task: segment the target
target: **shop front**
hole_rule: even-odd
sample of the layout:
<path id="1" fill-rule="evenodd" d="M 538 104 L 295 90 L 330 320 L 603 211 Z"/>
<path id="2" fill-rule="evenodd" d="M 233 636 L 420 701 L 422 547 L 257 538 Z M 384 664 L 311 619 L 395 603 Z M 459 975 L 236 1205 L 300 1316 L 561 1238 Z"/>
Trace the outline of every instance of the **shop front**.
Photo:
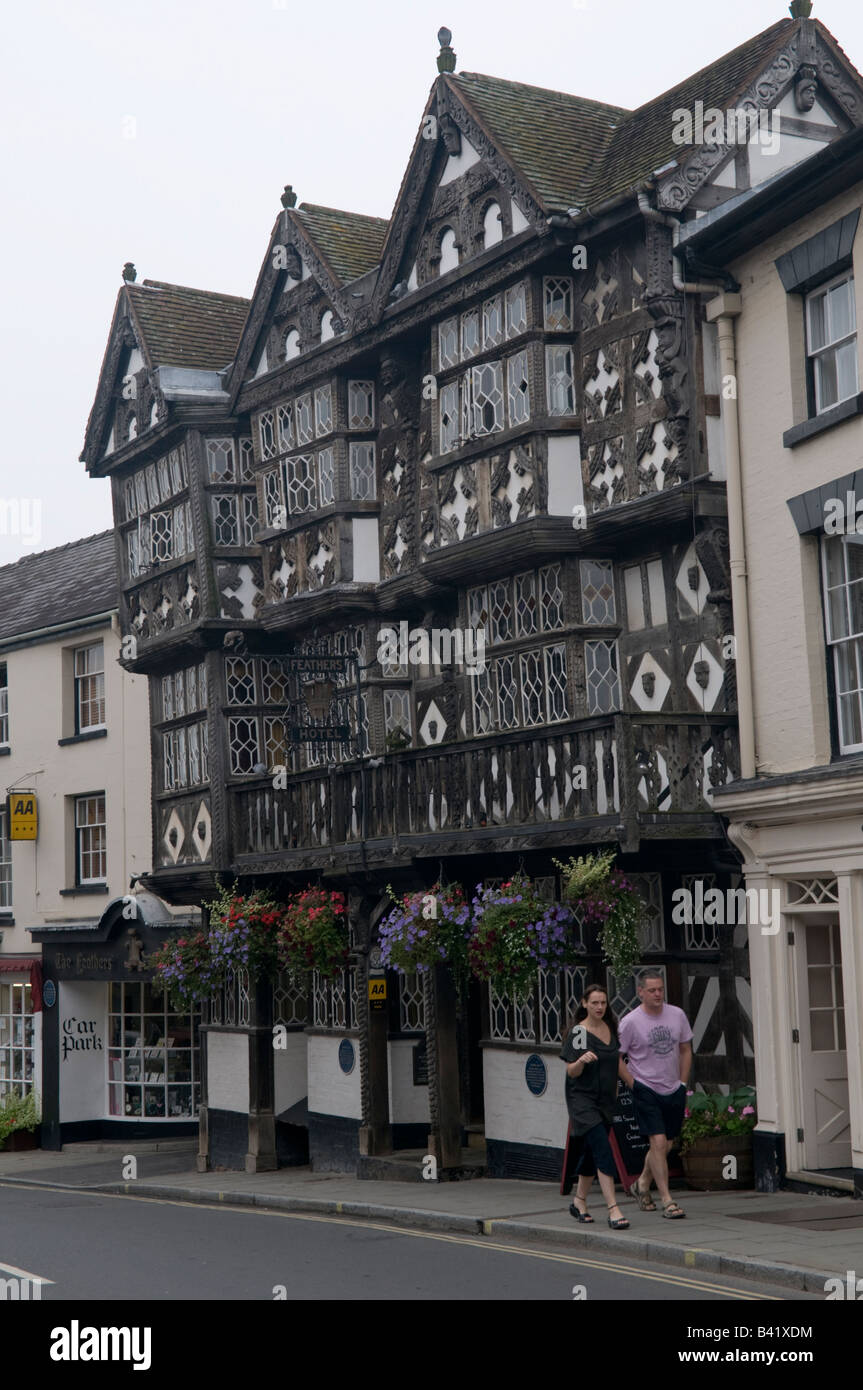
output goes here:
<path id="1" fill-rule="evenodd" d="M 174 1013 L 154 978 L 150 957 L 176 931 L 196 929 L 199 917 L 175 917 L 155 894 L 141 893 L 113 901 L 98 921 L 42 927 L 31 932 L 42 947 L 43 987 L 42 1070 L 42 1146 L 53 1150 L 74 1140 L 196 1135 L 200 1095 L 199 1017 L 195 1014 Z"/>

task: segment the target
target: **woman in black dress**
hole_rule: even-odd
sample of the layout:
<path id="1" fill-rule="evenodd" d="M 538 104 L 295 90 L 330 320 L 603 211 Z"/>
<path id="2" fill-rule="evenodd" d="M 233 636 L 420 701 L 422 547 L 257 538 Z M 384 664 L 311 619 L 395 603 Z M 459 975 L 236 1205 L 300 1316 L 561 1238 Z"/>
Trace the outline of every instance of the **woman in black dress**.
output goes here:
<path id="1" fill-rule="evenodd" d="M 577 1168 L 578 1181 L 570 1212 L 581 1223 L 594 1223 L 587 1211 L 586 1198 L 596 1172 L 609 1211 L 608 1226 L 616 1230 L 627 1229 L 630 1223 L 623 1217 L 615 1200 L 615 1167 L 608 1138 L 619 1077 L 631 1086 L 632 1079 L 620 1055 L 616 1019 L 608 1004 L 607 995 L 602 985 L 588 985 L 579 1008 L 568 1026 L 560 1056 L 566 1063 L 566 1099 L 570 1120 L 570 1135 L 583 1148 Z"/>

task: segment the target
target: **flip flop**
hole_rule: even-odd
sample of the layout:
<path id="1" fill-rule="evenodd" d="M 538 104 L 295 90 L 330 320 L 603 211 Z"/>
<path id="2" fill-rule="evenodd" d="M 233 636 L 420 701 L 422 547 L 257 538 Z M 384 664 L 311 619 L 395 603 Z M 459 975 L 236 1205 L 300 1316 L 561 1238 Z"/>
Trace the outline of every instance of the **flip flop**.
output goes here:
<path id="1" fill-rule="evenodd" d="M 653 1201 L 649 1191 L 646 1192 L 640 1189 L 637 1180 L 628 1191 L 628 1195 L 635 1200 L 641 1211 L 646 1212 L 654 1212 L 658 1209 Z"/>
<path id="2" fill-rule="evenodd" d="M 664 1218 L 671 1219 L 681 1219 L 685 1218 L 685 1213 L 673 1199 L 666 1204 L 663 1204 L 663 1210 L 662 1214 Z"/>

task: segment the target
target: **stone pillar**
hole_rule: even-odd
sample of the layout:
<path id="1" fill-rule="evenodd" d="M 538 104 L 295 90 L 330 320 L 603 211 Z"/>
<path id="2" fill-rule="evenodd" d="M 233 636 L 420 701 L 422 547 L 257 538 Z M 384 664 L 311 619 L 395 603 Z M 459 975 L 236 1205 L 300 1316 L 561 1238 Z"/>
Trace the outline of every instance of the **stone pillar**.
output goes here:
<path id="1" fill-rule="evenodd" d="M 847 1058 L 852 1161 L 856 1197 L 863 1197 L 863 873 L 853 872 L 837 876 L 840 911 L 840 930 Z"/>
<path id="2" fill-rule="evenodd" d="M 458 1167 L 461 1163 L 461 1130 L 459 1064 L 458 1060 L 456 990 L 449 970 L 444 966 L 436 966 L 427 978 L 426 999 L 426 1026 L 429 1063 L 429 1096 L 431 1127 L 428 1144 L 430 1153 L 435 1156 L 441 1169 Z"/>

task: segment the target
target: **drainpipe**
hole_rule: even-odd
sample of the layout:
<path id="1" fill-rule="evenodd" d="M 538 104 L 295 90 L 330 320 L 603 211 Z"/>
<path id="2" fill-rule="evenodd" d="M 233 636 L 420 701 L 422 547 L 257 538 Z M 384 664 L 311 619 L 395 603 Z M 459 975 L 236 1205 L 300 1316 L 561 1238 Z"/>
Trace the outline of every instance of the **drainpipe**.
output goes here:
<path id="1" fill-rule="evenodd" d="M 682 280 L 676 262 L 680 254 L 678 250 L 680 230 L 680 224 L 678 219 L 660 212 L 651 205 L 645 192 L 638 192 L 637 197 L 639 210 L 646 219 L 672 230 L 672 246 L 673 254 L 672 281 L 674 289 L 680 292 L 691 293 L 715 294 L 721 287 L 715 283 L 689 282 Z"/>
<path id="2" fill-rule="evenodd" d="M 748 584 L 744 530 L 734 319 L 741 313 L 742 303 L 740 294 L 721 293 L 706 306 L 706 319 L 717 324 L 719 341 L 721 382 L 732 379 L 733 395 L 728 399 L 723 391 L 721 403 L 727 478 L 726 482 L 728 513 L 730 569 L 734 624 L 741 776 L 744 780 L 754 778 L 756 774 L 752 672 L 748 603 Z"/>

